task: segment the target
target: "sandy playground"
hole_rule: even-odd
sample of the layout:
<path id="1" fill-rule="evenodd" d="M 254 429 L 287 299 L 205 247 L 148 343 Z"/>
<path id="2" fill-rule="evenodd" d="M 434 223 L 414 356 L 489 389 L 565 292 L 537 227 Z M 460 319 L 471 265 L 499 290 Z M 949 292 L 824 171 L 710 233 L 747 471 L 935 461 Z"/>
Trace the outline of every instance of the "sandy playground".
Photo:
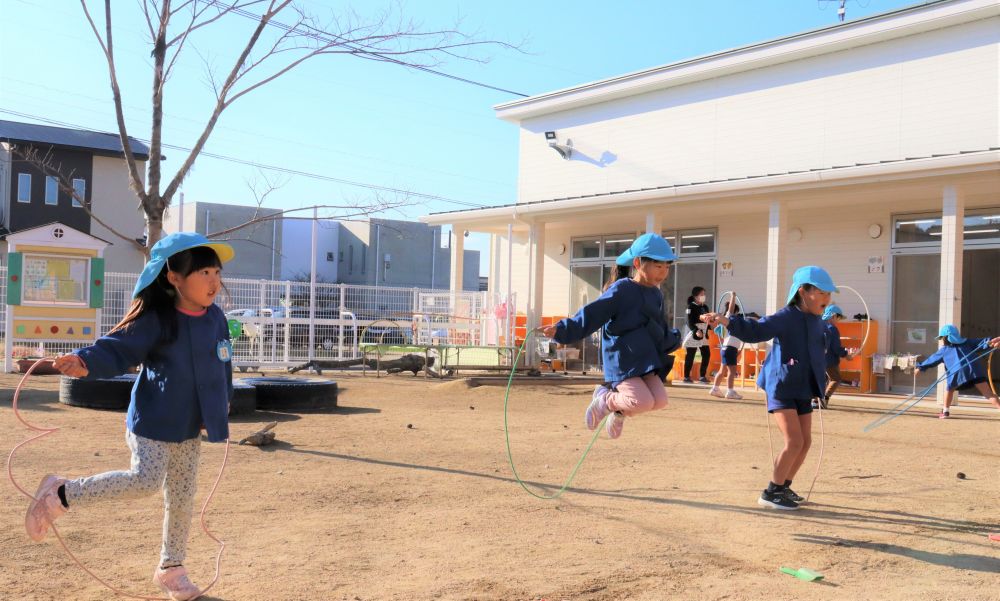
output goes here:
<path id="1" fill-rule="evenodd" d="M 298 415 L 259 412 L 231 424 L 234 439 L 251 433 L 261 421 L 279 420 L 277 444 L 264 448 L 234 446 L 225 478 L 211 510 L 209 526 L 228 542 L 221 581 L 207 598 L 231 600 L 621 599 L 768 600 L 798 599 L 971 600 L 1000 598 L 1000 546 L 985 535 L 1000 530 L 998 502 L 1000 414 L 958 409 L 953 420 L 937 420 L 931 407 L 916 410 L 867 435 L 861 429 L 887 406 L 835 399 L 826 417 L 826 458 L 810 505 L 795 513 L 765 510 L 754 503 L 768 476 L 768 451 L 761 393 L 750 393 L 743 402 L 710 398 L 705 388 L 671 387 L 669 409 L 627 421 L 621 440 L 599 440 L 570 491 L 556 501 L 535 500 L 516 485 L 506 459 L 502 416 L 503 388 L 398 376 L 377 378 L 335 374 L 341 386 L 339 411 Z M 66 407 L 57 402 L 58 377 L 34 377 L 22 403 L 29 420 L 63 429 L 20 452 L 14 475 L 31 490 L 48 470 L 73 477 L 128 466 L 122 414 Z M 163 500 L 157 496 L 66 515 L 59 528 L 87 563 L 116 584 L 136 593 L 156 594 L 149 579 L 158 557 Z M 560 485 L 590 437 L 581 420 L 593 385 L 518 386 L 512 394 L 511 435 L 520 474 L 533 482 Z M 22 530 L 25 501 L 4 478 L 0 496 L 0 599 L 86 600 L 115 598 L 69 563 L 53 539 L 33 545 Z M 5 453 L 29 433 L 14 421 L 9 402 L 18 376 L 0 375 L 0 428 Z M 214 546 L 195 524 L 187 564 L 196 582 L 208 582 L 213 574 Z M 217 472 L 224 447 L 205 444 L 200 479 L 199 506 Z M 811 568 L 826 575 L 821 583 L 804 582 L 778 572 L 782 566 Z M 817 446 L 795 486 L 804 495 L 818 457 Z"/>

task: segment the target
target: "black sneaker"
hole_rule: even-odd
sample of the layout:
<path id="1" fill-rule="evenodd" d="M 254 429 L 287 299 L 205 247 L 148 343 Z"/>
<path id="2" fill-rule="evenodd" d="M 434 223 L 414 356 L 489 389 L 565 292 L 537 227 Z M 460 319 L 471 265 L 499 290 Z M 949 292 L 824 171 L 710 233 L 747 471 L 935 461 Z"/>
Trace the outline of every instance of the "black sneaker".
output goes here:
<path id="1" fill-rule="evenodd" d="M 795 510 L 799 509 L 799 504 L 788 497 L 783 490 L 770 492 L 765 489 L 758 500 L 758 504 L 762 506 L 780 510 Z"/>
<path id="2" fill-rule="evenodd" d="M 783 491 L 786 497 L 798 504 L 804 503 L 805 498 L 799 495 L 789 488 L 785 488 Z"/>

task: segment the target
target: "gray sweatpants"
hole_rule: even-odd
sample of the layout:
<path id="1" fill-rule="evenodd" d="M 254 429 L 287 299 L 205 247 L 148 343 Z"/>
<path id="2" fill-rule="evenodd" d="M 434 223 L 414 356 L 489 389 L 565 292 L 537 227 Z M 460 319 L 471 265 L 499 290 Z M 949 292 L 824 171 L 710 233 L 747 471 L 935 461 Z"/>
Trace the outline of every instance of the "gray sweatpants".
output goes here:
<path id="1" fill-rule="evenodd" d="M 132 453 L 130 471 L 113 471 L 69 481 L 65 485 L 66 499 L 71 509 L 92 504 L 101 500 L 138 498 L 152 494 L 162 487 L 165 507 L 160 565 L 165 568 L 183 564 L 186 554 L 186 548 L 192 517 L 200 453 L 200 437 L 177 443 L 163 442 L 140 437 L 127 430 L 126 441 Z"/>

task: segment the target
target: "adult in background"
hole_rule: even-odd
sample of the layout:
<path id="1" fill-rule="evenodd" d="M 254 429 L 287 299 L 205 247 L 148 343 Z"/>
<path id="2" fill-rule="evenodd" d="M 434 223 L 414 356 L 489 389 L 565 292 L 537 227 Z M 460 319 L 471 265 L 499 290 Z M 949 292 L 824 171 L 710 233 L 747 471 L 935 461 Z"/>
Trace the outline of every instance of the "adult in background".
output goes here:
<path id="1" fill-rule="evenodd" d="M 693 382 L 692 370 L 696 354 L 700 351 L 701 357 L 699 382 L 708 384 L 707 373 L 711 354 L 708 337 L 708 326 L 700 320 L 701 316 L 710 312 L 706 302 L 707 297 L 705 288 L 696 285 L 687 300 L 686 316 L 689 332 L 685 338 L 683 345 L 686 350 L 684 369 L 684 382 L 689 383 Z"/>

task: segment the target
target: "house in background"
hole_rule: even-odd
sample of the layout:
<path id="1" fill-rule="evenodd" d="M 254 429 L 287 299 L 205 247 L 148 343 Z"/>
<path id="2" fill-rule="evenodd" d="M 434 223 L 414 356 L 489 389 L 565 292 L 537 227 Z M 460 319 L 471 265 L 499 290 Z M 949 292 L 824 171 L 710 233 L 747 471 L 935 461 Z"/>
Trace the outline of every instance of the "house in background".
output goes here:
<path id="1" fill-rule="evenodd" d="M 329 283 L 447 289 L 451 283 L 451 235 L 442 235 L 441 228 L 414 222 L 386 219 L 346 222 L 321 218 L 317 223 L 316 265 L 317 281 Z M 267 219 L 221 236 L 234 246 L 237 255 L 225 267 L 227 276 L 279 280 L 308 280 L 312 261 L 312 219 L 301 217 L 277 217 Z M 211 234 L 281 213 L 275 209 L 218 203 L 197 202 L 171 205 L 164 214 L 164 230 L 168 232 L 187 231 Z M 479 286 L 479 251 L 464 251 L 462 290 L 477 290 Z"/>
<path id="2" fill-rule="evenodd" d="M 111 245 L 104 251 L 105 270 L 115 272 L 139 272 L 144 264 L 144 257 L 141 251 L 131 240 L 143 239 L 145 223 L 137 198 L 129 187 L 127 168 L 119 137 L 113 134 L 0 120 L 0 223 L 5 233 L 12 233 L 55 222 L 59 222 L 92 236 L 110 241 Z M 24 153 L 32 149 L 42 156 L 47 155 L 85 199 L 95 217 L 91 217 L 70 194 L 60 189 L 56 177 L 48 175 L 31 162 L 24 159 Z M 140 174 L 145 175 L 145 164 L 149 155 L 149 148 L 137 140 L 130 139 L 130 147 L 138 162 Z M 131 239 L 125 240 L 101 224 L 98 220 Z"/>

